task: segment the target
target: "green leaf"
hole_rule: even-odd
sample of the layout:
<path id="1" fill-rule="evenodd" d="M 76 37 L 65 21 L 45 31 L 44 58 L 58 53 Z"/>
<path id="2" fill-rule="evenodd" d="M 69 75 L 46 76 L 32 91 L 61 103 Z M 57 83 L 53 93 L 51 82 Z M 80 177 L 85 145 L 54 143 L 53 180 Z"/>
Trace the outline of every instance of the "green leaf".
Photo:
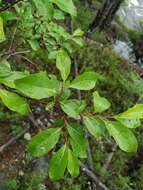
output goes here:
<path id="1" fill-rule="evenodd" d="M 98 78 L 95 72 L 89 71 L 90 72 L 85 72 L 82 74 L 76 77 L 72 82 L 70 86 L 70 88 L 72 88 L 82 90 L 90 90 L 94 88 Z"/>
<path id="2" fill-rule="evenodd" d="M 71 92 L 70 89 L 66 88 L 63 88 L 63 91 L 61 96 L 61 100 L 63 100 L 67 99 L 71 96 Z"/>
<path id="3" fill-rule="evenodd" d="M 84 31 L 83 31 L 79 28 L 75 30 L 73 34 L 73 36 L 77 36 L 80 37 L 84 35 Z"/>
<path id="4" fill-rule="evenodd" d="M 23 93 L 25 95 L 32 98 L 37 99 L 41 99 L 46 98 L 51 96 L 55 96 L 60 87 L 60 82 L 56 80 L 52 79 L 48 79 L 48 78 L 45 72 L 39 72 L 41 73 L 32 74 L 28 76 L 21 79 L 15 81 L 15 83 L 16 89 Z"/>
<path id="5" fill-rule="evenodd" d="M 8 190 L 16 190 L 18 187 L 17 181 L 14 179 L 8 179 L 6 182 L 6 186 Z"/>
<path id="6" fill-rule="evenodd" d="M 110 134 L 114 138 L 116 142 L 123 151 L 130 152 L 136 152 L 137 150 L 138 144 L 136 138 L 130 129 L 126 128 L 125 126 L 118 122 L 113 122 L 105 120 L 107 121 L 105 121 L 106 127 L 108 130 Z"/>
<path id="7" fill-rule="evenodd" d="M 96 113 L 100 113 L 108 109 L 111 105 L 109 101 L 105 98 L 101 97 L 100 96 L 97 91 L 93 93 L 93 97 L 94 109 Z"/>
<path id="8" fill-rule="evenodd" d="M 70 143 L 71 141 L 72 148 L 75 155 L 82 158 L 86 158 L 87 154 L 86 156 L 87 141 L 85 137 L 84 131 L 82 129 L 79 125 L 74 123 L 69 123 L 71 124 L 67 124 L 67 128 L 70 136 L 71 138 Z"/>
<path id="9" fill-rule="evenodd" d="M 67 168 L 72 177 L 77 177 L 79 174 L 79 167 L 80 167 L 78 158 L 76 157 L 72 151 L 68 148 L 68 163 Z"/>
<path id="10" fill-rule="evenodd" d="M 14 88 L 15 88 L 15 82 L 14 84 L 15 80 L 23 78 L 29 75 L 29 73 L 27 72 L 13 71 L 11 71 L 11 74 L 9 76 L 5 77 L 1 78 L 3 77 L 0 78 L 0 83 L 4 84 L 9 87 Z"/>
<path id="11" fill-rule="evenodd" d="M 49 168 L 49 174 L 50 178 L 54 180 L 58 180 L 62 178 L 63 178 L 65 172 L 66 166 L 67 168 L 68 158 L 68 151 L 66 145 L 65 145 L 62 147 L 55 153 L 50 161 Z"/>
<path id="12" fill-rule="evenodd" d="M 62 42 L 62 48 L 66 50 L 69 54 L 72 54 L 73 53 L 73 49 L 72 45 L 68 42 L 64 42 L 63 44 Z"/>
<path id="13" fill-rule="evenodd" d="M 7 11 L 3 11 L 5 12 L 0 13 L 0 15 L 4 20 L 4 22 L 13 20 L 17 19 L 16 14 L 13 12 Z"/>
<path id="14" fill-rule="evenodd" d="M 27 41 L 29 42 L 29 43 L 32 49 L 32 50 L 36 51 L 40 48 L 39 44 L 37 40 L 32 39 Z"/>
<path id="15" fill-rule="evenodd" d="M 115 118 L 125 126 L 129 128 L 136 128 L 140 126 L 141 124 L 140 120 L 138 119 L 129 119 Z"/>
<path id="16" fill-rule="evenodd" d="M 36 8 L 37 8 L 39 15 L 44 17 L 44 18 L 48 20 L 52 19 L 54 13 L 54 9 L 52 5 L 53 4 L 46 0 L 40 0 L 36 1 L 38 0 L 33 0 L 34 3 Z"/>
<path id="17" fill-rule="evenodd" d="M 59 139 L 61 132 L 61 130 L 56 128 L 51 128 L 47 129 L 41 132 L 32 138 L 32 139 L 28 145 L 28 149 L 32 156 L 39 157 L 44 155 L 48 153 L 57 143 Z"/>
<path id="18" fill-rule="evenodd" d="M 105 133 L 105 125 L 103 121 L 98 118 L 96 118 L 93 116 L 85 116 L 83 117 L 84 123 L 90 133 L 96 138 L 103 136 Z"/>
<path id="19" fill-rule="evenodd" d="M 61 73 L 61 76 L 64 81 L 67 79 L 70 73 L 71 65 L 71 60 L 69 56 L 66 52 L 67 51 L 61 50 L 60 49 L 57 53 L 56 63 L 56 67 L 58 68 Z"/>
<path id="20" fill-rule="evenodd" d="M 57 20 L 64 20 L 65 17 L 64 16 L 63 12 L 57 9 L 54 9 L 54 18 Z"/>
<path id="21" fill-rule="evenodd" d="M 116 118 L 131 119 L 139 119 L 143 118 L 143 104 L 136 104 L 136 105 L 130 108 L 126 111 L 122 113 L 118 114 L 120 115 L 115 116 Z"/>
<path id="22" fill-rule="evenodd" d="M 72 0 L 51 0 L 51 2 L 55 3 L 59 8 L 68 13 L 72 16 L 76 16 L 77 14 L 76 7 L 74 5 Z"/>
<path id="23" fill-rule="evenodd" d="M 48 111 L 53 110 L 55 103 L 53 100 L 49 102 L 48 103 L 46 106 L 46 110 Z"/>
<path id="24" fill-rule="evenodd" d="M 3 25 L 3 20 L 1 16 L 0 18 L 0 43 L 4 41 L 5 41 L 6 37 L 5 39 L 5 35 Z"/>
<path id="25" fill-rule="evenodd" d="M 47 27 L 49 32 L 48 34 L 51 36 L 50 39 L 51 41 L 51 37 L 56 39 L 56 41 L 66 40 L 70 38 L 71 36 L 66 30 L 65 28 L 60 25 L 56 24 L 57 23 L 50 22 Z"/>
<path id="26" fill-rule="evenodd" d="M 63 127 L 65 124 L 64 117 L 63 119 L 62 117 L 57 119 L 53 122 L 53 127 L 56 128 L 54 127 L 60 128 L 58 127 Z"/>
<path id="27" fill-rule="evenodd" d="M 27 104 L 25 100 L 16 94 L 14 93 L 12 93 L 6 90 L 2 90 L 1 88 L 0 93 L 0 97 L 2 100 L 2 101 L 5 105 L 6 106 L 11 110 L 19 113 L 22 115 L 27 115 L 30 111 L 29 105 Z"/>
<path id="28" fill-rule="evenodd" d="M 84 100 L 68 99 L 70 100 L 64 100 L 60 102 L 61 107 L 64 112 L 71 117 L 76 118 L 80 115 L 80 113 L 84 110 L 86 105 Z"/>
<path id="29" fill-rule="evenodd" d="M 48 58 L 51 60 L 56 60 L 57 55 L 57 51 L 55 49 L 54 51 L 50 51 L 48 55 Z"/>
<path id="30" fill-rule="evenodd" d="M 73 37 L 70 39 L 79 46 L 82 47 L 84 46 L 84 41 L 81 37 L 77 36 Z"/>
<path id="31" fill-rule="evenodd" d="M 1 60 L 0 63 L 0 77 L 6 77 L 10 75 L 11 73 L 11 69 L 9 63 L 5 60 Z"/>

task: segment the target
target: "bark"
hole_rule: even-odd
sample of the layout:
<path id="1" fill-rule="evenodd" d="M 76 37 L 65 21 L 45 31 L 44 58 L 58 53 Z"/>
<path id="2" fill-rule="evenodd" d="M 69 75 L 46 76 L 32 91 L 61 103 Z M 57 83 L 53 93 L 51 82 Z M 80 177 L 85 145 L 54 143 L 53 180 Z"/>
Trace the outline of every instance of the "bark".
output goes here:
<path id="1" fill-rule="evenodd" d="M 106 29 L 111 23 L 113 19 L 121 4 L 124 0 L 104 0 L 104 1 L 101 7 L 98 11 L 93 21 L 89 27 L 88 32 L 90 34 L 92 34 L 97 28 L 101 31 Z"/>

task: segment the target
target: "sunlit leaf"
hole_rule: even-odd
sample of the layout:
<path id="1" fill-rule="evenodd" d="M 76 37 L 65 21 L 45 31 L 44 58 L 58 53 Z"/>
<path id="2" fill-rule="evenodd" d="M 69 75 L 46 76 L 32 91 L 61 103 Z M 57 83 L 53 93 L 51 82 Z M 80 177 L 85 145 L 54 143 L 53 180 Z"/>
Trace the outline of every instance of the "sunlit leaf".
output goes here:
<path id="1" fill-rule="evenodd" d="M 4 78 L 0 77 L 0 83 L 4 84 L 9 87 L 13 88 L 17 88 L 15 86 L 15 80 L 23 78 L 29 75 L 29 73 L 27 72 L 13 71 L 11 71 L 10 75 L 6 77 L 2 77 Z"/>
<path id="2" fill-rule="evenodd" d="M 65 17 L 64 16 L 63 12 L 57 9 L 54 9 L 54 18 L 58 20 L 64 20 Z"/>
<path id="3" fill-rule="evenodd" d="M 136 104 L 136 105 L 130 108 L 126 111 L 122 113 L 121 113 L 115 117 L 118 117 L 116 118 L 130 119 L 139 119 L 143 118 L 143 104 Z"/>
<path id="4" fill-rule="evenodd" d="M 59 8 L 68 13 L 72 16 L 76 16 L 77 12 L 76 13 L 76 9 L 74 5 L 72 0 L 51 0 L 51 2 L 55 3 Z"/>
<path id="5" fill-rule="evenodd" d="M 11 110 L 19 113 L 22 115 L 27 115 L 30 111 L 29 105 L 27 103 L 23 98 L 14 93 L 10 92 L 9 91 L 0 89 L 0 97 L 2 101 L 5 105 L 6 106 Z"/>
<path id="6" fill-rule="evenodd" d="M 58 127 L 58 129 L 56 128 L 50 128 L 48 129 L 47 129 L 41 132 L 32 138 L 32 139 L 28 145 L 28 149 L 32 156 L 39 157 L 44 155 L 48 153 L 57 143 L 59 139 L 61 131 Z"/>
<path id="7" fill-rule="evenodd" d="M 71 141 L 72 148 L 74 153 L 77 157 L 86 158 L 86 151 L 87 145 L 87 141 L 85 137 L 84 131 L 82 129 L 79 125 L 74 123 L 71 123 L 67 125 L 67 127 L 69 134 L 71 138 L 70 143 Z"/>
<path id="8" fill-rule="evenodd" d="M 130 129 L 126 127 L 120 123 L 118 122 L 113 122 L 105 120 L 107 121 L 105 121 L 106 127 L 108 130 L 110 134 L 115 140 L 116 142 L 123 151 L 130 152 L 136 152 L 137 150 L 138 144 L 136 138 Z"/>
<path id="9" fill-rule="evenodd" d="M 80 113 L 84 110 L 86 105 L 84 100 L 68 99 L 70 100 L 64 100 L 60 102 L 62 110 L 68 115 L 71 117 L 76 118 L 80 115 Z"/>
<path id="10" fill-rule="evenodd" d="M 100 119 L 93 116 L 83 116 L 84 123 L 90 133 L 96 138 L 103 136 L 105 133 L 105 126 L 104 122 Z"/>
<path id="11" fill-rule="evenodd" d="M 55 153 L 50 161 L 49 168 L 49 177 L 54 180 L 58 180 L 62 178 L 63 178 L 65 171 L 66 168 L 68 163 L 68 150 L 65 144 L 64 146 L 63 146 Z"/>
<path id="12" fill-rule="evenodd" d="M 136 128 L 140 126 L 141 124 L 140 120 L 138 119 L 129 119 L 115 118 L 125 126 L 129 128 Z"/>
<path id="13" fill-rule="evenodd" d="M 68 148 L 68 163 L 67 168 L 72 177 L 77 177 L 79 174 L 79 167 L 80 167 L 78 158 L 76 157 L 72 151 Z"/>
<path id="14" fill-rule="evenodd" d="M 82 74 L 76 77 L 71 83 L 70 88 L 78 89 L 81 90 L 90 90 L 94 88 L 97 81 L 98 77 L 95 72 L 89 71 L 90 72 L 85 72 Z"/>
<path id="15" fill-rule="evenodd" d="M 3 24 L 3 20 L 1 16 L 0 18 L 0 43 L 4 41 L 5 41 L 6 37 L 5 39 L 4 27 Z"/>
<path id="16" fill-rule="evenodd" d="M 97 91 L 93 93 L 93 97 L 94 109 L 96 113 L 100 113 L 108 109 L 111 105 L 109 101 L 105 98 L 101 97 Z"/>
<path id="17" fill-rule="evenodd" d="M 37 0 L 39 1 L 35 0 L 32 0 L 34 3 L 38 11 L 39 15 L 44 17 L 44 18 L 49 20 L 52 19 L 54 13 L 54 9 L 53 8 L 52 3 L 48 2 L 50 1 L 44 0 Z"/>
<path id="18" fill-rule="evenodd" d="M 41 73 L 32 74 L 28 76 L 21 79 L 15 81 L 15 85 L 17 90 L 18 90 L 25 95 L 32 98 L 37 99 L 41 99 L 56 95 L 60 87 L 60 82 L 56 80 L 50 79 L 47 76 L 45 72 L 39 72 Z"/>
<path id="19" fill-rule="evenodd" d="M 0 79 L 2 77 L 6 77 L 10 75 L 11 73 L 11 69 L 9 63 L 5 60 L 4 59 L 0 61 Z"/>
<path id="20" fill-rule="evenodd" d="M 71 60 L 69 56 L 66 52 L 67 51 L 61 50 L 60 49 L 57 53 L 56 62 L 56 66 L 59 70 L 61 72 L 61 76 L 64 81 L 67 79 L 70 73 L 71 65 Z"/>
<path id="21" fill-rule="evenodd" d="M 75 30 L 73 34 L 73 36 L 83 36 L 84 32 L 79 28 Z"/>

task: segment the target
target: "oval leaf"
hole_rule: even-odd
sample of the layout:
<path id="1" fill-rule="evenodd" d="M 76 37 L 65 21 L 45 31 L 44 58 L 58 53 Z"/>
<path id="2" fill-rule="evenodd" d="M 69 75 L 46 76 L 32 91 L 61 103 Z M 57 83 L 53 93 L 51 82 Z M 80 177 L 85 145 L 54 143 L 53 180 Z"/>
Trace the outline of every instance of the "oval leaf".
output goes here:
<path id="1" fill-rule="evenodd" d="M 43 17 L 48 20 L 52 19 L 54 13 L 54 9 L 51 2 L 50 2 L 46 0 L 40 0 L 36 1 L 38 0 L 33 0 L 34 3 L 36 8 L 37 8 L 38 12 L 39 15 Z"/>
<path id="2" fill-rule="evenodd" d="M 63 178 L 65 172 L 66 166 L 67 168 L 68 158 L 68 151 L 66 145 L 65 145 L 62 147 L 55 153 L 50 161 L 49 168 L 49 174 L 50 178 L 54 180 L 58 180 L 62 178 Z"/>
<path id="3" fill-rule="evenodd" d="M 75 30 L 73 34 L 73 36 L 79 36 L 77 37 L 81 36 L 80 37 L 84 35 L 84 31 L 83 31 L 79 28 Z"/>
<path id="4" fill-rule="evenodd" d="M 98 78 L 97 74 L 95 72 L 89 71 L 91 72 L 85 72 L 82 74 L 76 77 L 72 82 L 70 86 L 70 88 L 72 88 L 82 90 L 90 90 L 94 88 Z"/>
<path id="5" fill-rule="evenodd" d="M 64 20 L 65 18 L 64 14 L 61 10 L 55 9 L 54 10 L 54 18 L 58 20 Z"/>
<path id="6" fill-rule="evenodd" d="M 81 100 L 71 99 L 69 100 L 64 100 L 60 102 L 62 110 L 68 115 L 71 117 L 76 118 L 80 115 L 80 113 L 84 110 L 86 105 L 84 100 Z"/>
<path id="7" fill-rule="evenodd" d="M 67 168 L 72 177 L 77 177 L 79 174 L 79 167 L 80 167 L 78 158 L 75 156 L 73 152 L 69 149 L 68 150 L 68 163 Z"/>
<path id="8" fill-rule="evenodd" d="M 10 75 L 11 73 L 11 69 L 9 64 L 6 60 L 2 60 L 0 63 L 0 77 L 6 77 Z"/>
<path id="9" fill-rule="evenodd" d="M 93 93 L 93 97 L 94 109 L 96 113 L 100 113 L 108 109 L 111 105 L 109 101 L 105 98 L 101 97 L 100 96 L 97 91 Z"/>
<path id="10" fill-rule="evenodd" d="M 136 139 L 134 135 L 131 130 L 125 127 L 125 126 L 118 122 L 114 122 L 108 121 L 106 119 L 105 123 L 108 130 L 110 134 L 114 138 L 116 142 L 123 151 L 130 152 L 136 152 L 137 150 L 138 144 Z"/>
<path id="11" fill-rule="evenodd" d="M 105 125 L 103 121 L 97 118 L 93 117 L 90 116 L 90 117 L 85 116 L 83 117 L 84 123 L 90 133 L 96 138 L 103 136 L 105 133 Z"/>
<path id="12" fill-rule="evenodd" d="M 44 155 L 48 153 L 57 143 L 59 139 L 61 131 L 62 130 L 54 128 L 50 128 L 48 129 L 43 131 L 38 134 L 32 138 L 32 139 L 28 145 L 28 150 L 31 154 L 32 156 L 39 157 Z"/>
<path id="13" fill-rule="evenodd" d="M 86 158 L 86 152 L 87 144 L 87 140 L 85 138 L 84 132 L 80 126 L 76 124 L 72 123 L 70 124 L 68 124 L 67 127 L 69 134 L 71 138 L 71 142 L 70 140 L 72 147 L 73 151 L 75 155 L 82 158 Z"/>
<path id="14" fill-rule="evenodd" d="M 131 119 L 139 119 L 143 118 L 143 104 L 136 104 L 136 105 L 130 108 L 126 111 L 116 116 L 116 118 Z"/>
<path id="15" fill-rule="evenodd" d="M 2 100 L 2 101 L 5 105 L 7 107 L 11 110 L 19 113 L 22 115 L 27 115 L 30 111 L 30 110 L 29 106 L 25 100 L 16 94 L 14 93 L 12 93 L 6 90 L 2 90 L 1 88 L 0 93 L 0 97 Z"/>
<path id="16" fill-rule="evenodd" d="M 115 118 L 125 126 L 129 128 L 136 128 L 140 126 L 141 124 L 140 120 L 138 119 L 129 119 Z"/>
<path id="17" fill-rule="evenodd" d="M 5 37 L 3 25 L 3 20 L 1 16 L 0 18 L 0 43 L 4 41 L 6 38 Z"/>
<path id="18" fill-rule="evenodd" d="M 72 0 L 51 0 L 51 2 L 55 3 L 59 8 L 68 13 L 72 16 L 76 16 L 77 12 L 76 13 L 76 9 L 74 5 Z"/>
<path id="19" fill-rule="evenodd" d="M 66 52 L 67 51 L 61 50 L 60 49 L 57 53 L 56 62 L 56 66 L 59 70 L 61 72 L 61 76 L 64 81 L 67 79 L 70 73 L 71 65 L 71 60 L 69 56 Z"/>
<path id="20" fill-rule="evenodd" d="M 5 84 L 7 86 L 11 88 L 15 88 L 15 80 L 23 78 L 29 75 L 29 73 L 27 72 L 13 71 L 12 71 L 10 75 L 6 77 L 1 78 L 3 77 L 0 78 L 0 83 Z"/>
<path id="21" fill-rule="evenodd" d="M 60 82 L 55 79 L 48 79 L 46 73 L 42 72 L 41 73 L 33 74 L 30 75 L 21 79 L 16 80 L 15 83 L 16 89 L 23 93 L 25 95 L 32 98 L 37 99 L 41 99 L 56 95 L 56 94 L 60 87 Z"/>

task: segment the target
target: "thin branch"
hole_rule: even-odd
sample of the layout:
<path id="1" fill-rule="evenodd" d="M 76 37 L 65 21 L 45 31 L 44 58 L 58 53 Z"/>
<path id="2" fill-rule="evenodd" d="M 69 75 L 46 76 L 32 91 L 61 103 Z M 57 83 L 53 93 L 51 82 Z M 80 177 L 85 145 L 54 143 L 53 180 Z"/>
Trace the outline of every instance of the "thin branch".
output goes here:
<path id="1" fill-rule="evenodd" d="M 74 65 L 75 77 L 78 76 L 78 67 L 77 58 L 75 54 L 74 57 Z M 79 90 L 77 90 L 77 96 L 80 101 L 81 99 L 81 91 Z"/>
<path id="2" fill-rule="evenodd" d="M 94 183 L 102 190 L 111 190 L 107 187 L 106 186 L 106 185 L 100 181 L 100 180 L 95 173 L 91 170 L 85 165 L 82 163 L 80 163 L 82 170 L 89 178 L 91 178 Z"/>
<path id="3" fill-rule="evenodd" d="M 28 62 L 35 67 L 36 70 L 39 70 L 37 64 L 33 62 L 33 61 L 26 57 L 22 55 L 19 55 L 19 56 Z"/>
<path id="4" fill-rule="evenodd" d="M 19 139 L 28 131 L 29 131 L 30 127 L 29 125 L 27 128 L 26 128 L 20 133 L 11 139 L 6 143 L 4 145 L 0 146 L 0 153 L 1 153 L 7 148 L 11 145 L 13 144 Z"/>
<path id="5" fill-rule="evenodd" d="M 40 129 L 38 123 L 36 121 L 36 119 L 35 119 L 33 114 L 31 113 L 28 117 L 28 118 L 35 128 L 39 131 Z"/>
<path id="6" fill-rule="evenodd" d="M 106 170 L 108 169 L 112 161 L 113 155 L 114 157 L 115 152 L 117 149 L 117 144 L 115 144 L 112 149 L 112 151 L 108 156 L 105 162 L 104 167 Z"/>
<path id="7" fill-rule="evenodd" d="M 105 46 L 105 45 L 101 43 L 91 39 L 92 38 L 90 38 L 86 36 L 85 35 L 84 39 L 87 43 L 89 45 L 96 45 L 100 48 L 106 47 Z"/>
<path id="8" fill-rule="evenodd" d="M 77 58 L 75 54 L 73 58 L 74 66 L 74 70 L 75 78 L 78 74 L 78 67 Z M 74 29 L 72 20 L 70 20 L 70 32 L 73 33 Z M 81 91 L 79 90 L 77 90 L 77 96 L 80 101 L 81 98 Z"/>
<path id="9" fill-rule="evenodd" d="M 90 167 L 90 169 L 94 170 L 94 167 L 92 155 L 90 146 L 88 136 L 86 135 L 88 140 L 87 147 L 87 153 L 88 157 L 87 160 L 88 158 L 88 163 Z"/>
<path id="10" fill-rule="evenodd" d="M 39 69 L 36 63 L 35 63 L 31 60 L 25 56 L 20 54 L 24 54 L 30 52 L 28 49 L 27 51 L 15 52 L 12 53 L 7 56 L 6 59 L 9 59 L 13 56 L 19 56 L 20 57 L 29 63 L 33 66 L 35 66 L 33 67 L 37 70 L 39 70 Z"/>
<path id="11" fill-rule="evenodd" d="M 17 30 L 17 25 L 14 29 L 13 33 L 10 44 L 8 52 L 10 52 L 13 46 L 14 40 Z"/>
<path id="12" fill-rule="evenodd" d="M 12 56 L 23 54 L 31 52 L 28 50 L 24 51 L 14 52 L 11 53 L 7 52 L 2 55 L 7 55 L 6 59 L 8 59 Z"/>
<path id="13" fill-rule="evenodd" d="M 5 4 L 7 5 L 1 8 L 0 9 L 0 13 L 5 11 L 11 8 L 18 3 L 23 1 L 25 0 L 17 0 L 11 3 Z"/>

